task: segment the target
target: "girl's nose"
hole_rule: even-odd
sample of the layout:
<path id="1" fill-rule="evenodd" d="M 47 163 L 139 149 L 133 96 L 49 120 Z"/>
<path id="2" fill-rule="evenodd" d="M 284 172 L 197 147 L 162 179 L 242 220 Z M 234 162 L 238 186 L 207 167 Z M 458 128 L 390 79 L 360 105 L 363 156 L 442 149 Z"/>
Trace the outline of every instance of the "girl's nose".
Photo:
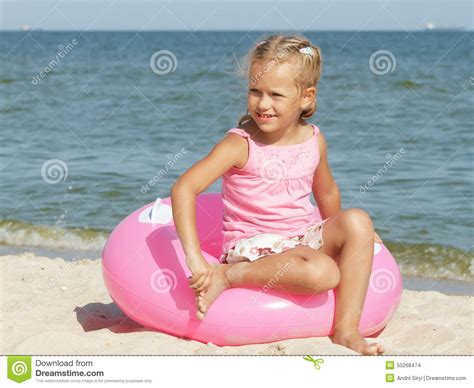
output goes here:
<path id="1" fill-rule="evenodd" d="M 263 112 L 267 110 L 271 107 L 271 101 L 269 97 L 262 96 L 259 101 L 258 106 L 259 110 Z"/>

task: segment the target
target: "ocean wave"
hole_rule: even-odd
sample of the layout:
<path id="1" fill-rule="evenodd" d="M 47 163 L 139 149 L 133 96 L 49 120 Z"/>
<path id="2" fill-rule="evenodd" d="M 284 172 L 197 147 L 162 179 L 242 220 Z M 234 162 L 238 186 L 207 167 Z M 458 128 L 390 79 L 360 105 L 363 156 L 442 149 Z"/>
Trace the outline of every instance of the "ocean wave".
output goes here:
<path id="1" fill-rule="evenodd" d="M 474 267 L 473 252 L 460 249 L 455 247 L 429 243 L 417 244 L 408 244 L 385 242 L 386 246 L 392 253 L 401 269 L 403 276 L 412 276 L 428 278 L 474 281 Z M 71 228 L 37 225 L 25 222 L 13 220 L 0 220 L 0 243 L 17 247 L 32 247 L 78 251 L 102 251 L 110 231 L 86 228 Z"/>
<path id="2" fill-rule="evenodd" d="M 473 252 L 460 249 L 455 247 L 436 244 L 425 243 L 419 244 L 409 244 L 393 243 L 387 242 L 386 245 L 396 260 L 404 276 L 411 276 L 469 281 L 474 281 L 474 269 Z"/>
<path id="3" fill-rule="evenodd" d="M 63 249 L 79 251 L 95 251 L 102 250 L 108 236 L 108 232 L 103 230 L 84 228 L 70 228 L 49 226 L 37 225 L 25 222 L 13 220 L 0 220 L 0 244 L 16 246 L 40 247 L 44 248 Z"/>

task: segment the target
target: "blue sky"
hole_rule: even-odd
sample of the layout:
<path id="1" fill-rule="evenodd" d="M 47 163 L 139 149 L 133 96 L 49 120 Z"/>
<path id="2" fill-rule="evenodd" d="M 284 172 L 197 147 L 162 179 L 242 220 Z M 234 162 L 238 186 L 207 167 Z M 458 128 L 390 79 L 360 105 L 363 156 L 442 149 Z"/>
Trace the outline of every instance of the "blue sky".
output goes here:
<path id="1" fill-rule="evenodd" d="M 377 30 L 414 30 L 423 29 L 427 23 L 432 23 L 437 27 L 462 27 L 472 29 L 473 19 L 473 7 L 471 1 L 443 0 L 374 0 L 370 1 L 344 0 L 310 1 L 267 0 L 237 1 L 233 0 L 193 1 L 178 0 L 172 1 L 110 0 L 0 0 L 0 30 L 19 30 L 22 25 L 28 25 L 32 28 L 50 30 L 180 30 L 188 31 L 209 30 Z"/>

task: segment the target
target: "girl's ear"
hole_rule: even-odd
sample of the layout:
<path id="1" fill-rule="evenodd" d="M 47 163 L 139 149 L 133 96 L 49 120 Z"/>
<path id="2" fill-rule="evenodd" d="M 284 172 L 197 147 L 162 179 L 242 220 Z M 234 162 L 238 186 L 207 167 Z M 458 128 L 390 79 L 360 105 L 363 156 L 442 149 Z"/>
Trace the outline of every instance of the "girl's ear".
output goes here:
<path id="1" fill-rule="evenodd" d="M 304 91 L 302 101 L 302 106 L 303 110 L 308 109 L 314 101 L 316 93 L 316 88 L 314 87 L 309 87 Z"/>
<path id="2" fill-rule="evenodd" d="M 310 87 L 305 90 L 304 99 L 305 97 L 308 101 L 312 102 L 315 97 L 316 93 L 316 88 L 314 87 Z"/>

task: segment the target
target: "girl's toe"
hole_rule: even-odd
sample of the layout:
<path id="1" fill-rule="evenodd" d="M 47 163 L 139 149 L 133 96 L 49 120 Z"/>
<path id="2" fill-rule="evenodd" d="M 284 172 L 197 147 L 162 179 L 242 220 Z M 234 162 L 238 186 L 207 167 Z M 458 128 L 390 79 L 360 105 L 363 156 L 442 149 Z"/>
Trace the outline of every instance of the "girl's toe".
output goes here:
<path id="1" fill-rule="evenodd" d="M 370 344 L 368 348 L 368 351 L 370 355 L 377 355 L 378 353 L 378 348 L 377 344 Z"/>
<path id="2" fill-rule="evenodd" d="M 384 352 L 384 350 L 383 346 L 377 343 L 373 343 L 372 346 L 373 349 L 375 349 L 375 354 L 380 354 Z"/>

